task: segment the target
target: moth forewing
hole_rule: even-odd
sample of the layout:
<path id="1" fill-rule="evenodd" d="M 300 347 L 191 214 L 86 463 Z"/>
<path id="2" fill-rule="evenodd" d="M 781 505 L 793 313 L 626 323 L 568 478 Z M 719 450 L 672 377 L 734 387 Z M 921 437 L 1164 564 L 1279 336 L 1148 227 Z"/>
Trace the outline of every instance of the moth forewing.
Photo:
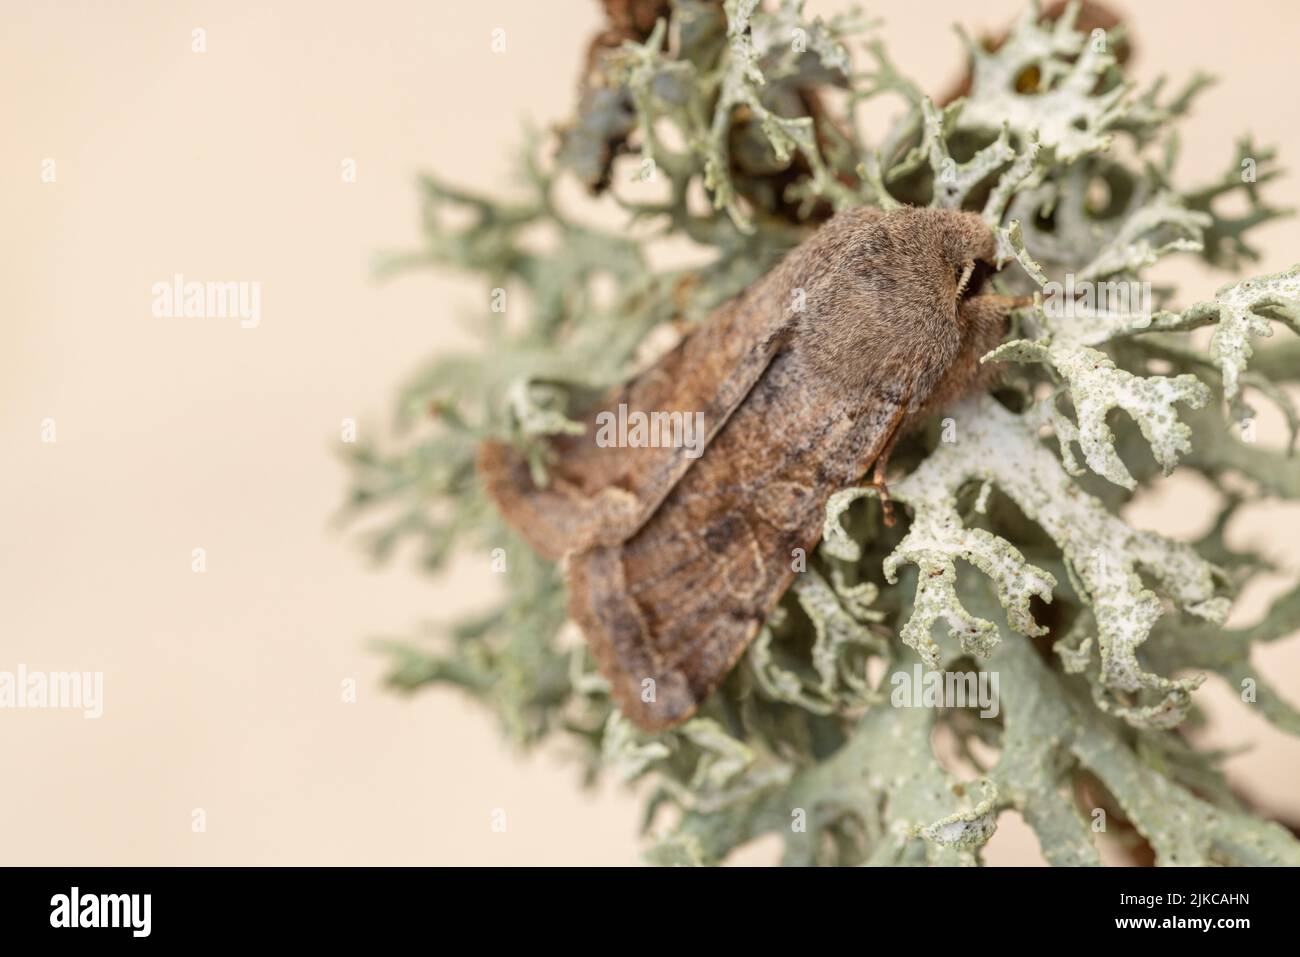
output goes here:
<path id="1" fill-rule="evenodd" d="M 585 415 L 583 435 L 558 437 L 550 441 L 551 464 L 547 486 L 536 485 L 526 462 L 510 445 L 490 440 L 481 447 L 477 465 L 486 487 L 505 517 L 540 553 L 552 559 L 593 544 L 613 544 L 635 533 L 721 429 L 764 371 L 780 344 L 787 317 L 773 287 L 780 285 L 771 273 L 743 294 L 715 311 L 703 325 L 625 387 L 614 391 Z M 671 445 L 600 444 L 599 416 L 622 407 L 628 415 L 674 413 L 697 415 L 703 424 L 700 449 Z"/>
<path id="2" fill-rule="evenodd" d="M 642 528 L 622 544 L 591 549 L 569 556 L 569 612 L 582 629 L 621 709 L 646 730 L 660 731 L 689 717 L 739 659 L 794 577 L 794 555 L 818 542 L 828 495 L 854 479 L 884 450 L 899 419 L 894 402 L 884 396 L 848 396 L 823 379 L 810 381 L 802 357 L 793 350 L 779 355 L 696 465 L 688 471 Z"/>

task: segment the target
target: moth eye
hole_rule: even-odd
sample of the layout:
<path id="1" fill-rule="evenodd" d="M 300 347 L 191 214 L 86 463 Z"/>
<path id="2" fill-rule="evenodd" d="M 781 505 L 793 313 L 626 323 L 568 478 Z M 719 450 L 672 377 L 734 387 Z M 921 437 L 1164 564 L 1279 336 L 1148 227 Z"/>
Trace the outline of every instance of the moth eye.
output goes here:
<path id="1" fill-rule="evenodd" d="M 992 265 L 982 260 L 968 260 L 957 268 L 957 296 L 959 300 L 972 298 L 982 292 L 987 280 L 996 270 Z"/>

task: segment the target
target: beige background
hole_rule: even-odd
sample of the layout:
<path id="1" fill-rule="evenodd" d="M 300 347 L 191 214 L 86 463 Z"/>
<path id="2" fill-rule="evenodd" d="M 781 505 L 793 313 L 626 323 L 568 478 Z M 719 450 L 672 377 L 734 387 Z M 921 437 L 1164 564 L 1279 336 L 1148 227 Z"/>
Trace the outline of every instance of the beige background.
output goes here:
<path id="1" fill-rule="evenodd" d="M 395 384 L 428 354 L 472 341 L 458 319 L 481 303 L 482 291 L 459 277 L 415 275 L 376 287 L 367 268 L 375 252 L 419 241 L 414 172 L 424 167 L 479 190 L 504 190 L 523 120 L 544 126 L 569 112 L 577 65 L 598 17 L 591 2 L 162 3 L 4 3 L 0 41 L 0 263 L 0 433 L 0 669 L 103 670 L 106 714 L 99 722 L 57 712 L 0 712 L 0 864 L 280 863 L 636 863 L 635 796 L 615 786 L 583 796 L 574 771 L 555 752 L 522 759 L 502 745 L 488 716 L 449 691 L 400 700 L 378 687 L 382 664 L 363 640 L 452 616 L 488 593 L 487 564 L 471 558 L 442 580 L 423 579 L 405 563 L 376 572 L 327 524 L 346 482 L 331 447 L 342 417 L 384 422 Z M 1142 79 L 1206 64 L 1222 76 L 1185 129 L 1185 168 L 1204 178 L 1225 166 L 1238 131 L 1254 130 L 1300 164 L 1294 45 L 1300 12 L 1288 2 L 1220 5 L 1130 4 Z M 1256 746 L 1229 766 L 1266 807 L 1299 813 L 1300 749 L 1215 688 L 1206 696 L 1221 724 L 1209 741 Z M 972 16 L 970 3 L 874 2 L 894 59 L 933 92 L 959 72 L 960 47 L 948 24 Z M 179 271 L 191 278 L 261 281 L 263 321 L 255 331 L 223 319 L 154 319 L 150 285 Z M 1300 566 L 1300 509 L 1258 510 L 1234 528 L 1234 541 L 1262 543 L 1293 574 Z M 1140 510 L 1145 524 L 1191 534 L 1209 520 L 1196 481 L 1175 477 Z M 1293 221 L 1259 231 L 1269 271 L 1300 261 L 1300 227 Z M 1294 702 L 1300 658 L 1294 639 L 1258 659 Z M 1023 827 L 1010 820 L 995 837 L 990 857 L 997 863 L 1038 860 Z M 1019 3 L 980 3 L 974 27 L 1008 23 Z M 1242 620 L 1289 580 L 1279 575 L 1245 597 Z M 1209 293 L 1222 279 L 1174 269 L 1192 295 Z M 493 56 L 488 37 L 495 26 L 507 29 L 507 52 Z M 1277 201 L 1298 204 L 1293 177 L 1271 191 Z M 190 572 L 192 548 L 208 550 L 207 574 Z M 491 808 L 508 811 L 508 833 L 490 831 Z M 359 182 L 341 183 L 343 158 L 357 159 Z M 340 702 L 340 683 L 358 680 L 358 703 Z M 208 52 L 191 53 L 191 29 L 206 29 Z M 40 422 L 56 419 L 58 443 L 40 442 Z M 57 183 L 39 181 L 44 158 L 56 160 Z M 207 833 L 191 833 L 192 809 L 206 811 Z M 769 846 L 744 859 L 770 860 Z"/>

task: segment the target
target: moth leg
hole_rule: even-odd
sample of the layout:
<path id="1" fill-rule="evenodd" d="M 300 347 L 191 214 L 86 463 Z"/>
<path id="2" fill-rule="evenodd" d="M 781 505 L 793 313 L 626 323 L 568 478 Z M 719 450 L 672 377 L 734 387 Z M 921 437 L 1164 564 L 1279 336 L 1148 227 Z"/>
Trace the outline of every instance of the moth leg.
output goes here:
<path id="1" fill-rule="evenodd" d="M 885 480 L 885 474 L 892 451 L 904 432 L 903 423 L 906 417 L 910 395 L 910 389 L 892 415 L 886 428 L 888 436 L 882 449 L 875 461 L 870 484 L 877 492 L 882 508 L 885 526 L 892 527 L 895 523 L 891 500 Z"/>
<path id="2" fill-rule="evenodd" d="M 895 524 L 891 498 L 885 480 L 885 472 L 889 456 L 900 430 L 897 430 L 891 438 L 887 447 L 877 459 L 870 484 L 877 492 L 882 508 L 884 524 L 891 527 Z"/>

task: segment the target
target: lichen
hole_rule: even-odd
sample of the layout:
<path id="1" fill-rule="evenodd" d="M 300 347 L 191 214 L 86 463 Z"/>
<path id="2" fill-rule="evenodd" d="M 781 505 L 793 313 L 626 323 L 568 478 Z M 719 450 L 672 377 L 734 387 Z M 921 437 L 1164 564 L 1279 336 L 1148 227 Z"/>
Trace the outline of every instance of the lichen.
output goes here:
<path id="1" fill-rule="evenodd" d="M 1251 649 L 1300 629 L 1300 586 L 1292 586 L 1255 625 L 1224 629 L 1233 596 L 1267 561 L 1225 545 L 1224 527 L 1246 503 L 1300 498 L 1300 472 L 1288 450 L 1252 442 L 1247 391 L 1278 404 L 1296 436 L 1300 423 L 1286 390 L 1300 380 L 1300 345 L 1255 346 L 1278 322 L 1300 333 L 1300 269 L 1233 282 L 1180 310 L 1173 290 L 1152 289 L 1152 303 L 1080 301 L 1061 311 L 1053 283 L 1138 285 L 1164 256 L 1195 256 L 1209 266 L 1236 268 L 1255 259 L 1250 232 L 1281 213 L 1260 190 L 1278 174 L 1272 151 L 1240 139 L 1225 174 L 1207 185 L 1179 184 L 1177 127 L 1207 78 L 1199 73 L 1167 101 L 1160 83 L 1137 92 L 1115 52 L 1118 35 L 1075 30 L 1076 8 L 1051 21 L 1030 6 L 995 49 L 969 38 L 969 94 L 937 105 L 892 61 L 864 18 L 810 19 L 799 2 L 675 0 L 669 18 L 602 55 L 599 85 L 586 90 L 550 161 L 535 138 L 525 148 L 524 199 L 504 203 L 423 179 L 427 243 L 418 253 L 387 257 L 383 269 L 447 266 L 480 274 L 511 315 L 491 309 L 479 355 L 437 358 L 400 393 L 398 442 L 351 451 L 355 477 L 349 514 L 392 508 L 368 541 L 380 557 L 413 538 L 430 569 L 476 549 L 491 552 L 504 596 L 496 609 L 414 640 L 386 640 L 397 688 L 453 684 L 487 704 L 516 743 L 577 742 L 586 774 L 648 782 L 649 860 L 665 864 L 713 864 L 765 832 L 784 837 L 784 864 L 977 864 L 1004 811 L 1020 812 L 1052 865 L 1098 865 L 1100 830 L 1123 830 L 1164 864 L 1300 864 L 1300 844 L 1284 829 L 1249 812 L 1215 764 L 1179 734 L 1208 672 L 1244 689 L 1243 701 L 1282 730 L 1300 734 L 1300 714 L 1252 664 Z M 544 436 L 579 430 L 575 411 L 644 364 L 655 340 L 684 333 L 763 272 L 835 209 L 860 205 L 934 204 L 979 211 L 999 235 L 1001 291 L 1025 297 L 1006 342 L 983 360 L 1003 370 L 1002 385 L 953 407 L 898 446 L 890 489 L 902 522 L 886 526 L 873 488 L 844 488 L 830 499 L 823 538 L 739 666 L 690 722 L 660 736 L 646 735 L 620 714 L 566 617 L 561 576 L 503 528 L 473 474 L 474 447 L 487 434 L 516 442 L 545 481 Z M 1176 468 L 1199 472 L 1225 493 L 1214 529 L 1192 542 L 1134 528 L 1124 506 Z M 919 669 L 1000 676 L 998 713 L 904 705 L 891 694 Z M 570 217 L 552 197 L 562 176 L 574 176 L 651 232 L 602 231 Z M 654 270 L 649 249 L 660 236 L 685 237 L 713 254 L 710 268 Z M 871 138 L 855 122 L 858 103 L 896 96 L 903 112 Z M 622 162 L 653 172 L 665 189 L 657 202 L 623 198 Z M 1225 217 L 1216 200 L 1239 192 L 1248 212 Z M 541 226 L 553 237 L 543 250 L 529 238 Z"/>

